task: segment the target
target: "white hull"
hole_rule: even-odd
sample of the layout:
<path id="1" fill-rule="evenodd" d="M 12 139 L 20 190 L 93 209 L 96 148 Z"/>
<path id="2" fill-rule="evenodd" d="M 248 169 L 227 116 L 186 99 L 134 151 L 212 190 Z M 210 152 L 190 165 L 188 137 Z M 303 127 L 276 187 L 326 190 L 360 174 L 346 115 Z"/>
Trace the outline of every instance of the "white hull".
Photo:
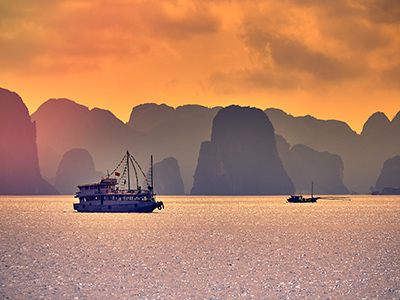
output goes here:
<path id="1" fill-rule="evenodd" d="M 74 209 L 80 212 L 152 212 L 155 208 L 161 209 L 163 206 L 161 202 L 145 201 L 136 201 L 108 201 L 101 204 L 100 201 L 82 202 L 74 204 Z"/>

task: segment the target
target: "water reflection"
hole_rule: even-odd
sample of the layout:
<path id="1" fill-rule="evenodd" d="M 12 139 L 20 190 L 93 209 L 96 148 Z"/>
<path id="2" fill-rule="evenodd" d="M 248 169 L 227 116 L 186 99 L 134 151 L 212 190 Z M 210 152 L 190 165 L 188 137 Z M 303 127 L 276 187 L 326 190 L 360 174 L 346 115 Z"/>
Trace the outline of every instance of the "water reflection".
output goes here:
<path id="1" fill-rule="evenodd" d="M 337 201 L 321 200 L 317 203 L 297 204 L 286 203 L 286 197 L 206 197 L 198 196 L 160 197 L 167 209 L 149 214 L 127 214 L 75 213 L 72 208 L 73 198 L 64 196 L 54 197 L 4 197 L 0 198 L 1 212 L 1 296 L 20 299 L 37 298 L 124 298 L 137 299 L 266 298 L 359 298 L 396 298 L 400 297 L 399 278 L 399 228 L 400 198 L 395 196 L 354 196 L 351 201 Z"/>

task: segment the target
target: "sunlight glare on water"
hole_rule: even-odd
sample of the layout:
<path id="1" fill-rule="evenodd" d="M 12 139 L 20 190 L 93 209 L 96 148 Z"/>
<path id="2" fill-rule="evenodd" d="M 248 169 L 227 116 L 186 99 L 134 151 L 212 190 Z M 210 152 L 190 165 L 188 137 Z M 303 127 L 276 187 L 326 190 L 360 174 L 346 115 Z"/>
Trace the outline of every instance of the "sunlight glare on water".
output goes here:
<path id="1" fill-rule="evenodd" d="M 4 299 L 100 299 L 229 299 L 233 298 L 256 299 L 374 299 L 400 299 L 400 293 L 400 223 L 400 196 L 352 196 L 351 201 L 321 200 L 316 203 L 299 204 L 286 202 L 286 197 L 278 196 L 203 197 L 199 196 L 159 196 L 166 209 L 149 214 L 121 213 L 76 213 L 71 204 L 76 200 L 71 196 L 42 197 L 0 196 L 1 230 L 1 279 L 0 296 Z"/>

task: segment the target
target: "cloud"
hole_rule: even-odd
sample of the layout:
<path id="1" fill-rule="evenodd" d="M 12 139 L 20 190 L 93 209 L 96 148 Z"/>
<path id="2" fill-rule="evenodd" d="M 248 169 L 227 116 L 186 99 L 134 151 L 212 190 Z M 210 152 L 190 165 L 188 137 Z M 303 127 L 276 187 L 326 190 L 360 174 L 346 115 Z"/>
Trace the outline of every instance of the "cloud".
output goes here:
<path id="1" fill-rule="evenodd" d="M 353 66 L 347 61 L 342 61 L 338 59 L 313 50 L 309 48 L 303 43 L 297 40 L 293 40 L 282 37 L 273 37 L 268 33 L 258 32 L 255 37 L 247 34 L 247 39 L 257 39 L 257 44 L 261 44 L 262 52 L 264 52 L 266 48 L 276 68 L 280 68 L 284 71 L 289 70 L 296 70 L 311 74 L 316 78 L 324 80 L 338 80 L 351 77 L 358 77 L 361 73 L 361 69 Z M 248 40 L 246 42 L 251 48 L 251 45 L 256 43 Z"/>
<path id="2" fill-rule="evenodd" d="M 316 9 L 326 17 L 325 21 L 341 19 L 357 18 L 361 18 L 369 22 L 377 24 L 395 24 L 400 22 L 400 2 L 397 0 L 363 0 L 359 1 L 345 0 L 330 1 L 308 0 L 289 0 L 291 4 L 307 9 L 307 8 Z"/>
<path id="3" fill-rule="evenodd" d="M 380 24 L 400 24 L 400 2 L 397 0 L 370 0 L 364 2 L 364 6 L 368 20 L 373 23 Z"/>
<path id="4" fill-rule="evenodd" d="M 170 44 L 178 40 L 189 40 L 198 36 L 210 34 L 219 31 L 219 19 L 209 11 L 206 5 L 192 1 L 133 1 L 116 0 L 111 2 L 107 1 L 69 0 L 56 2 L 40 0 L 38 1 L 10 1 L 6 4 L 2 4 L 2 20 L 0 25 L 3 30 L 0 36 L 0 67 L 14 71 L 22 70 L 22 66 L 35 68 L 36 72 L 47 70 L 53 72 L 57 70 L 61 72 L 72 70 L 79 71 L 96 69 L 101 68 L 104 61 L 110 59 L 121 62 L 154 52 L 159 53 L 167 53 L 172 52 Z"/>
<path id="5" fill-rule="evenodd" d="M 147 20 L 154 34 L 157 34 L 158 38 L 177 39 L 187 39 L 199 35 L 208 34 L 217 32 L 220 26 L 220 21 L 217 16 L 213 15 L 210 11 L 207 6 L 198 1 L 198 3 L 186 1 L 179 1 L 171 3 L 164 3 L 161 7 L 161 9 L 154 9 L 161 6 L 156 2 L 156 6 L 151 9 L 156 12 Z"/>
<path id="6" fill-rule="evenodd" d="M 390 69 L 386 70 L 382 72 L 382 79 L 384 83 L 385 84 L 389 87 L 391 88 L 398 89 L 400 90 L 400 64 L 399 64 Z"/>
<path id="7" fill-rule="evenodd" d="M 228 91 L 229 81 L 232 80 L 232 90 L 238 90 L 242 86 L 243 90 L 254 89 L 266 90 L 271 89 L 297 89 L 319 90 L 315 87 L 335 88 L 343 83 L 378 80 L 380 74 L 386 78 L 391 74 L 396 74 L 396 70 L 386 71 L 400 62 L 400 23 L 398 18 L 400 2 L 387 0 L 381 1 L 376 0 L 352 1 L 346 0 L 330 1 L 308 0 L 291 0 L 284 2 L 254 2 L 250 9 L 244 7 L 240 37 L 248 52 L 252 65 L 242 69 L 216 73 L 209 77 L 216 90 Z"/>
<path id="8" fill-rule="evenodd" d="M 176 78 L 176 89 L 181 88 L 182 81 L 191 88 L 203 85 L 207 79 L 215 91 L 230 93 L 263 90 L 281 90 L 328 88 L 336 88 L 340 84 L 363 80 L 367 82 L 382 78 L 382 82 L 396 77 L 396 66 L 400 64 L 400 2 L 396 0 L 343 0 L 331 1 L 309 0 L 265 1 L 251 0 L 243 1 L 227 0 L 223 1 L 179 0 L 158 1 L 154 0 L 115 1 L 65 0 L 60 1 L 42 0 L 0 1 L 0 67 L 3 71 L 36 75 L 68 74 L 103 71 L 108 68 L 115 72 L 121 66 L 139 73 L 150 62 L 160 75 L 149 74 L 147 77 L 166 76 L 157 82 L 167 82 L 172 78 Z"/>
<path id="9" fill-rule="evenodd" d="M 251 68 L 253 69 L 246 69 L 233 72 L 217 72 L 212 74 L 209 78 L 209 84 L 217 94 L 227 95 L 242 94 L 248 95 L 260 90 L 293 90 L 299 87 L 299 83 L 295 77 L 288 74 L 284 74 L 267 69 Z"/>

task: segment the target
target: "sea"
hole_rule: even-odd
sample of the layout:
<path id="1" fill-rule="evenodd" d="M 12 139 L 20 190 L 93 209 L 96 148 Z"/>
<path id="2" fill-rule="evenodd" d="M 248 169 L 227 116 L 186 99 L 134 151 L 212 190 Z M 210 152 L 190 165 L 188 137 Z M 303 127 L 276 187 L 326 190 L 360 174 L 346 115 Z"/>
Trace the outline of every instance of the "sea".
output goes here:
<path id="1" fill-rule="evenodd" d="M 287 203 L 284 196 L 156 196 L 165 204 L 165 209 L 147 213 L 78 213 L 73 210 L 74 196 L 0 196 L 0 299 L 400 299 L 400 196 L 383 196 L 357 195 L 349 198 L 321 199 L 316 203 Z"/>

